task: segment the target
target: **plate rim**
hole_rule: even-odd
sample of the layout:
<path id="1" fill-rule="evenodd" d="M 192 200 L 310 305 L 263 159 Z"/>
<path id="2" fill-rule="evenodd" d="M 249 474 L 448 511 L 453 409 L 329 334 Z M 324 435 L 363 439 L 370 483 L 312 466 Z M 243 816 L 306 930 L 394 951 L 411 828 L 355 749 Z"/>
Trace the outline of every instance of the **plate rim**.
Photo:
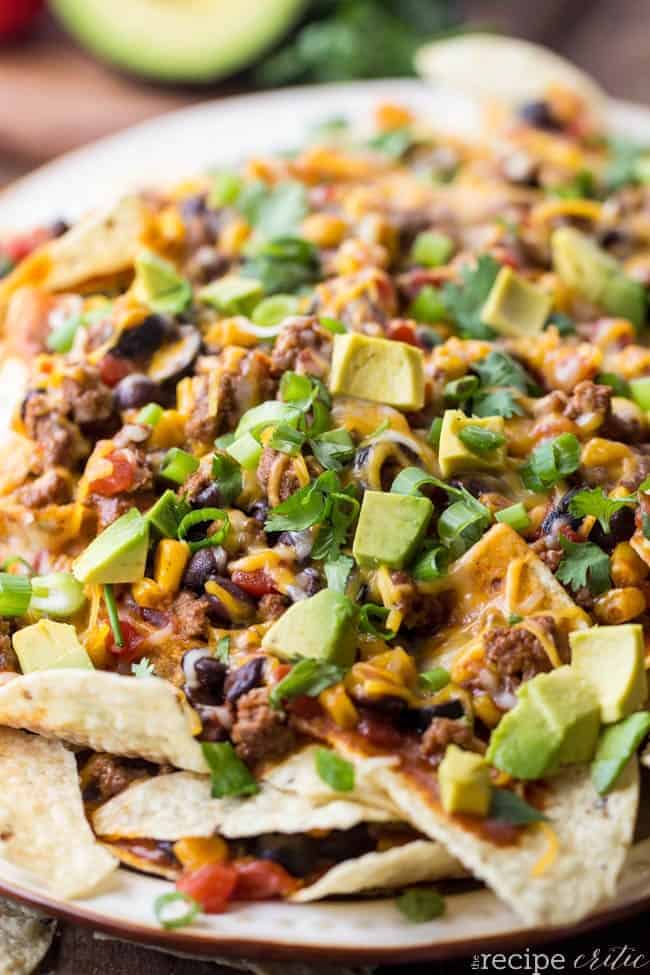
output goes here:
<path id="1" fill-rule="evenodd" d="M 358 964 L 396 964 L 429 961 L 443 961 L 494 950 L 506 951 L 580 935 L 650 909 L 650 893 L 618 903 L 609 901 L 576 925 L 557 927 L 520 927 L 508 933 L 482 934 L 468 938 L 454 932 L 448 940 L 423 944 L 376 948 L 311 943 L 294 946 L 286 942 L 259 938 L 241 939 L 211 931 L 172 931 L 112 916 L 108 913 L 63 901 L 44 891 L 37 891 L 0 877 L 0 893 L 44 912 L 50 916 L 86 927 L 118 939 L 200 958 L 220 956 L 258 959 L 324 961 Z M 289 87 L 266 92 L 248 93 L 203 100 L 191 106 L 166 112 L 62 154 L 2 188 L 0 192 L 0 209 L 15 194 L 29 193 L 31 183 L 36 193 L 40 182 L 52 177 L 65 165 L 81 166 L 98 153 L 109 154 L 130 138 L 145 138 L 147 133 L 190 116 L 227 109 L 234 111 L 273 106 L 293 97 L 325 102 L 320 114 L 327 114 L 326 102 L 334 92 L 338 100 L 348 94 L 364 94 L 370 99 L 416 95 L 433 89 L 418 79 L 401 78 Z M 650 107 L 631 101 L 608 99 L 609 121 L 619 120 L 630 129 L 646 127 L 650 134 Z M 30 227 L 17 226 L 14 231 L 20 232 Z"/>

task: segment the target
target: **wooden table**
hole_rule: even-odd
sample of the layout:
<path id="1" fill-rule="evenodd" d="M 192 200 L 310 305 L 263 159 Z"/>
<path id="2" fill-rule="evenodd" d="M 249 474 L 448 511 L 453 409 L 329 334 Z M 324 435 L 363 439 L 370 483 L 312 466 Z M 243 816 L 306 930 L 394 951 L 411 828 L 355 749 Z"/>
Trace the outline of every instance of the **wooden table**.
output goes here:
<path id="1" fill-rule="evenodd" d="M 184 90 L 154 87 L 112 72 L 88 58 L 45 18 L 37 34 L 19 46 L 0 51 L 0 185 L 67 150 L 147 118 L 207 98 L 216 97 L 246 88 L 245 78 L 226 85 Z M 647 101 L 650 93 L 650 62 L 646 29 L 647 0 L 546 0 L 538 5 L 517 0 L 466 0 L 465 11 L 474 19 L 551 45 L 594 73 L 613 95 Z M 220 969 L 209 963 L 184 961 L 136 947 L 94 939 L 90 931 L 63 924 L 51 951 L 38 972 L 46 975 L 219 975 Z M 590 952 L 599 945 L 631 945 L 640 950 L 648 944 L 647 922 L 643 919 L 612 926 L 609 930 L 552 946 L 547 952 L 565 951 L 571 968 L 578 952 Z M 469 959 L 454 964 L 417 966 L 410 971 L 430 975 L 459 975 L 469 970 Z M 397 975 L 398 969 L 384 969 L 382 975 Z"/>

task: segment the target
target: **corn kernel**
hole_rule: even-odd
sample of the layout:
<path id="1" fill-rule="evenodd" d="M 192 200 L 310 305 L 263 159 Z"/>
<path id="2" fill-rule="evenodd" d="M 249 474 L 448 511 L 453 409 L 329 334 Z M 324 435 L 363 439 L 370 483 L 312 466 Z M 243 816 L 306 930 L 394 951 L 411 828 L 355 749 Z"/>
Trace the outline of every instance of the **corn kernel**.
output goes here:
<path id="1" fill-rule="evenodd" d="M 327 689 L 320 694 L 318 700 L 321 705 L 333 721 L 340 727 L 347 729 L 354 728 L 358 722 L 358 712 L 342 684 L 337 684 Z"/>
<path id="2" fill-rule="evenodd" d="M 193 871 L 209 864 L 222 863 L 228 860 L 229 853 L 227 843 L 221 837 L 212 837 L 210 838 L 188 838 L 177 841 L 173 847 L 174 854 L 186 871 Z"/>
<path id="3" fill-rule="evenodd" d="M 646 564 L 637 554 L 628 542 L 621 542 L 616 546 L 612 555 L 610 569 L 613 582 L 616 587 L 626 587 L 638 585 L 646 579 L 650 570 Z"/>
<path id="4" fill-rule="evenodd" d="M 251 227 L 246 221 L 240 218 L 235 218 L 228 223 L 221 232 L 219 240 L 219 249 L 228 257 L 234 257 L 238 255 L 251 232 Z"/>
<path id="5" fill-rule="evenodd" d="M 476 714 L 488 728 L 492 728 L 496 726 L 501 718 L 502 714 L 488 695 L 478 695 L 473 700 L 473 708 Z"/>
<path id="6" fill-rule="evenodd" d="M 137 604 L 143 607 L 153 609 L 159 606 L 163 598 L 164 594 L 159 585 L 152 579 L 145 578 L 131 585 L 131 592 L 133 597 Z"/>
<path id="7" fill-rule="evenodd" d="M 229 618 L 233 622 L 239 622 L 243 623 L 249 620 L 252 615 L 251 607 L 248 602 L 238 599 L 224 587 L 219 585 L 216 581 L 210 580 L 205 585 L 206 592 L 217 598 L 224 608 Z"/>
<path id="8" fill-rule="evenodd" d="M 84 644 L 90 658 L 95 668 L 100 669 L 105 669 L 109 662 L 110 653 L 107 648 L 107 643 L 110 632 L 110 628 L 108 624 L 99 624 L 93 627 L 85 637 Z"/>
<path id="9" fill-rule="evenodd" d="M 174 593 L 179 589 L 181 580 L 190 555 L 189 545 L 185 542 L 166 538 L 160 541 L 156 550 L 154 565 L 154 579 L 162 591 L 167 594 Z"/>
<path id="10" fill-rule="evenodd" d="M 344 238 L 347 228 L 346 222 L 338 216 L 322 213 L 314 213 L 304 219 L 302 225 L 302 236 L 319 247 L 329 248 L 338 246 Z"/>
<path id="11" fill-rule="evenodd" d="M 594 604 L 594 614 L 599 622 L 603 624 L 621 624 L 634 619 L 646 610 L 646 599 L 643 592 L 637 587 L 626 587 L 611 590 L 598 598 Z"/>

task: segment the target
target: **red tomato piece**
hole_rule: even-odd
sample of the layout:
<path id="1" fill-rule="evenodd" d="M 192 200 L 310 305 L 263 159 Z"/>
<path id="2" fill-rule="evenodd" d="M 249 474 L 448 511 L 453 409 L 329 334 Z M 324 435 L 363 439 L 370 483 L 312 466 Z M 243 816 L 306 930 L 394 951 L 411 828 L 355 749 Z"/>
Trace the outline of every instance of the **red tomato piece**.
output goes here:
<path id="1" fill-rule="evenodd" d="M 267 900 L 282 897 L 287 897 L 295 891 L 297 886 L 297 881 L 279 864 L 269 860 L 246 860 L 234 863 L 234 868 L 236 872 L 236 883 L 232 899 L 245 901 L 258 900 Z"/>
<path id="2" fill-rule="evenodd" d="M 2 248 L 3 253 L 14 263 L 18 263 L 26 257 L 39 246 L 51 238 L 51 232 L 45 227 L 40 227 L 25 233 L 14 235 L 4 242 Z M 3 36 L 4 28 L 3 21 L 4 7 L 8 5 L 0 0 L 0 37 Z"/>
<path id="3" fill-rule="evenodd" d="M 201 904 L 204 912 L 214 914 L 223 912 L 232 896 L 238 879 L 238 874 L 232 865 L 217 863 L 212 863 L 193 871 L 184 873 L 176 882 L 177 889 L 188 895 Z"/>
<path id="4" fill-rule="evenodd" d="M 111 474 L 90 482 L 89 487 L 92 492 L 103 496 L 110 497 L 128 491 L 134 482 L 134 466 L 132 461 L 119 450 L 115 450 L 103 458 L 111 463 L 112 469 Z"/>
<path id="5" fill-rule="evenodd" d="M 101 380 L 110 387 L 113 387 L 132 371 L 132 367 L 127 360 L 108 354 L 101 361 L 99 368 Z"/>
<path id="6" fill-rule="evenodd" d="M 371 744 L 382 749 L 394 749 L 399 747 L 403 740 L 399 733 L 387 722 L 377 719 L 366 714 L 360 721 L 357 728 L 358 732 Z"/>
<path id="7" fill-rule="evenodd" d="M 389 323 L 387 331 L 387 338 L 416 346 L 419 344 L 416 335 L 416 331 L 415 324 L 410 321 L 399 319 L 395 319 Z"/>
<path id="8" fill-rule="evenodd" d="M 235 570 L 232 574 L 232 582 L 251 595 L 258 598 L 264 595 L 277 592 L 274 581 L 264 568 L 252 571 L 245 571 Z"/>
<path id="9" fill-rule="evenodd" d="M 140 647 L 144 638 L 132 624 L 126 620 L 120 618 L 120 625 L 123 641 L 123 646 L 119 647 L 115 642 L 114 634 L 111 633 L 108 640 L 107 647 L 110 652 L 125 660 L 129 665 L 127 672 L 130 672 L 130 661 L 140 656 Z"/>

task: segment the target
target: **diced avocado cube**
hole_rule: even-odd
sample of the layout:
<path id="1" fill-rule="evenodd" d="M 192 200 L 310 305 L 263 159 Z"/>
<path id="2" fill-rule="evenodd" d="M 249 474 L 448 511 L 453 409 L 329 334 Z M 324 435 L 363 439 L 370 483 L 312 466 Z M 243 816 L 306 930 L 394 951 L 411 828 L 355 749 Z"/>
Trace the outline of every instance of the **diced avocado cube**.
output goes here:
<path id="1" fill-rule="evenodd" d="M 344 595 L 329 589 L 325 589 L 312 597 L 295 603 L 272 625 L 263 638 L 262 645 L 264 650 L 283 659 L 298 657 L 316 658 L 343 668 L 353 665 L 356 653 L 358 607 Z"/>
<path id="2" fill-rule="evenodd" d="M 471 449 L 459 439 L 460 431 L 471 426 L 504 436 L 504 420 L 502 416 L 469 417 L 460 410 L 446 410 L 443 417 L 438 452 L 438 458 L 443 478 L 470 471 L 482 470 L 496 472 L 500 471 L 505 467 L 507 450 L 506 443 L 486 453 L 480 453 Z"/>
<path id="3" fill-rule="evenodd" d="M 105 584 L 134 582 L 144 577 L 149 537 L 149 521 L 134 507 L 114 522 L 94 539 L 74 562 L 72 568 L 75 578 L 82 583 Z"/>
<path id="4" fill-rule="evenodd" d="M 558 729 L 550 724 L 546 716 L 528 701 L 520 698 L 516 706 L 505 714 L 492 734 L 486 756 L 487 761 L 492 765 L 518 779 L 524 780 L 541 778 L 558 766 L 558 758 L 562 744 L 562 736 Z"/>
<path id="5" fill-rule="evenodd" d="M 438 778 L 442 805 L 447 813 L 461 813 L 479 816 L 486 816 L 489 810 L 491 798 L 491 785 L 488 766 L 482 756 L 450 744 L 439 767 Z"/>
<path id="6" fill-rule="evenodd" d="M 643 286 L 626 275 L 618 261 L 585 235 L 572 227 L 561 227 L 554 231 L 551 241 L 553 265 L 562 282 L 578 294 L 594 304 L 601 306 L 612 315 L 625 317 L 638 327 L 643 324 L 646 314 L 646 296 Z"/>
<path id="7" fill-rule="evenodd" d="M 365 491 L 353 543 L 353 555 L 359 565 L 370 568 L 385 565 L 393 569 L 403 568 L 412 559 L 427 528 L 433 512 L 433 505 L 428 498 L 377 491 Z"/>
<path id="8" fill-rule="evenodd" d="M 547 673 L 540 674 L 523 685 L 519 696 L 542 714 L 548 723 L 560 735 L 561 745 L 556 758 L 559 765 L 588 762 L 594 754 L 600 728 L 600 706 L 598 697 L 591 684 L 571 667 L 564 666 Z"/>
<path id="9" fill-rule="evenodd" d="M 200 301 L 213 307 L 221 313 L 231 315 L 250 315 L 265 295 L 262 284 L 254 278 L 242 277 L 234 275 L 228 275 L 202 288 L 198 295 Z"/>
<path id="10" fill-rule="evenodd" d="M 605 728 L 600 737 L 591 767 L 591 776 L 595 787 L 601 796 L 607 793 L 614 787 L 619 776 L 636 750 L 650 731 L 650 712 L 642 711 L 630 715 L 618 723 Z"/>
<path id="11" fill-rule="evenodd" d="M 552 298 L 545 292 L 514 272 L 510 267 L 503 267 L 498 274 L 481 312 L 481 320 L 501 334 L 514 337 L 537 334 L 542 331 L 551 309 Z"/>
<path id="12" fill-rule="evenodd" d="M 173 264 L 151 251 L 142 251 L 135 260 L 135 277 L 133 288 L 135 296 L 154 310 L 162 313 L 177 314 L 183 311 L 192 300 L 192 291 L 190 283 L 177 272 Z"/>
<path id="13" fill-rule="evenodd" d="M 633 400 L 642 410 L 650 411 L 650 377 L 641 377 L 629 381 L 630 392 Z"/>
<path id="14" fill-rule="evenodd" d="M 49 669 L 70 668 L 95 669 L 85 649 L 79 641 L 75 628 L 71 625 L 43 619 L 38 622 L 18 630 L 13 636 L 13 646 L 19 661 L 23 674 Z"/>
<path id="15" fill-rule="evenodd" d="M 572 655 L 571 667 L 592 685 L 599 699 L 601 710 L 601 720 L 606 724 L 619 721 L 643 706 L 647 696 L 647 686 L 643 632 L 641 624 L 623 624 L 625 625 L 595 627 L 571 633 L 569 637 Z"/>
<path id="16" fill-rule="evenodd" d="M 344 335 L 335 334 L 329 389 L 332 394 L 342 394 L 382 403 L 404 410 L 419 410 L 424 404 L 424 391 L 425 387 L 422 350 L 406 343 L 367 336 L 357 332 L 351 332 Z"/>

